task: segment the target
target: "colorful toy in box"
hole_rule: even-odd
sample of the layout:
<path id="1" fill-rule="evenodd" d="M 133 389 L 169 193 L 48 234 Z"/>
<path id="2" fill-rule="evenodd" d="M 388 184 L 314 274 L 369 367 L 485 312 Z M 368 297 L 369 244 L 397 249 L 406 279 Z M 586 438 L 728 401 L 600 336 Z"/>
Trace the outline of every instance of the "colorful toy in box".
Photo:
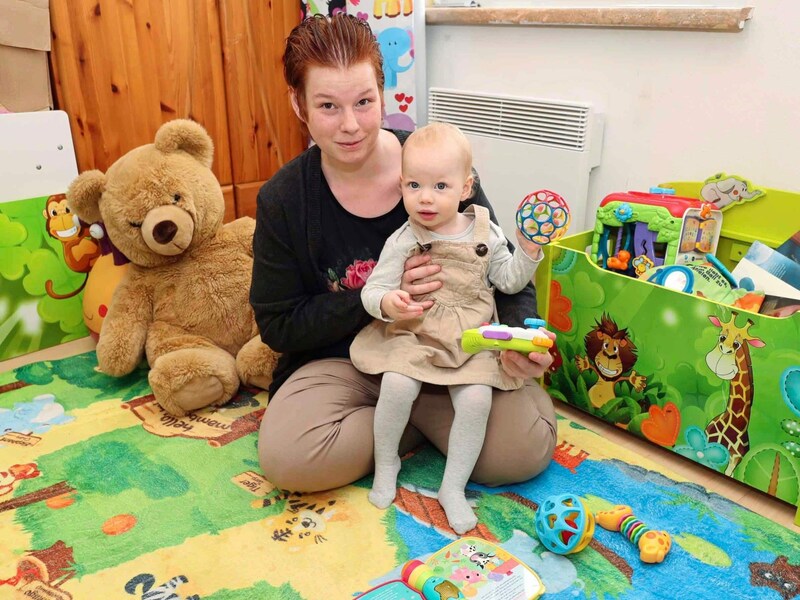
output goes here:
<path id="1" fill-rule="evenodd" d="M 590 542 L 594 533 L 595 521 L 593 514 L 588 510 L 581 499 L 571 493 L 546 498 L 540 505 L 535 515 L 535 527 L 536 533 L 542 543 L 553 553 L 564 555 L 578 552 L 586 547 Z"/>
<path id="2" fill-rule="evenodd" d="M 546 498 L 538 509 L 535 516 L 535 529 L 540 541 L 553 553 L 564 555 L 576 553 L 584 549 L 592 540 L 596 523 L 605 529 L 622 533 L 630 542 L 640 550 L 640 559 L 646 563 L 661 563 L 671 548 L 671 537 L 666 531 L 653 531 L 634 515 L 630 506 L 618 505 L 607 511 L 601 511 L 594 515 L 588 510 L 581 499 L 571 493 Z"/>
<path id="3" fill-rule="evenodd" d="M 513 327 L 497 323 L 485 324 L 478 328 L 466 330 L 462 333 L 461 347 L 466 353 L 473 354 L 485 350 L 513 350 L 525 354 L 532 352 L 546 353 L 553 345 L 553 340 L 538 328 L 545 326 L 545 320 L 529 318 L 523 321 L 527 328 Z"/>
<path id="4" fill-rule="evenodd" d="M 738 205 L 743 202 L 757 199 L 765 195 L 765 191 L 757 188 L 748 180 L 737 175 L 728 175 L 724 173 L 718 173 L 706 179 L 700 193 L 701 198 L 707 202 L 712 202 L 721 210 L 726 210 L 732 206 Z"/>
<path id="5" fill-rule="evenodd" d="M 539 190 L 528 195 L 520 203 L 517 209 L 516 218 L 517 226 L 524 237 L 540 245 L 544 245 L 554 242 L 563 237 L 569 227 L 571 216 L 567 203 L 560 195 L 548 190 Z"/>
<path id="6" fill-rule="evenodd" d="M 678 265 L 664 265 L 647 269 L 638 276 L 642 279 L 675 290 L 687 293 L 753 312 L 758 312 L 765 296 L 763 291 L 753 289 L 753 282 L 745 278 L 739 283 L 726 267 L 712 254 L 707 254 L 704 260 Z"/>
<path id="7" fill-rule="evenodd" d="M 630 192 L 610 194 L 603 199 L 597 212 L 591 257 L 594 262 L 603 268 L 634 276 L 640 275 L 650 268 L 663 265 L 682 264 L 704 259 L 706 254 L 716 252 L 721 230 L 722 215 L 715 205 L 695 199 L 671 195 L 663 190 L 659 193 Z"/>

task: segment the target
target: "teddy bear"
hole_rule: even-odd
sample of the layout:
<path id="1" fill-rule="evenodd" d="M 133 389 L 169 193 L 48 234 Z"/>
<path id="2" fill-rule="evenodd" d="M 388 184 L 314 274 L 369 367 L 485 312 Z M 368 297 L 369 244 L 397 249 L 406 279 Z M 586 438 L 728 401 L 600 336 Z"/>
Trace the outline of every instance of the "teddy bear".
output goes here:
<path id="1" fill-rule="evenodd" d="M 178 417 L 208 406 L 225 404 L 243 384 L 266 389 L 279 356 L 261 341 L 249 299 L 253 259 L 251 244 L 256 222 L 247 216 L 223 225 L 224 201 L 221 187 L 211 169 L 214 142 L 202 126 L 191 120 L 175 119 L 160 126 L 153 143 L 134 148 L 111 165 L 105 174 L 98 170 L 85 171 L 70 183 L 67 194 L 69 208 L 87 223 L 102 222 L 110 241 L 131 263 L 115 290 L 95 349 L 101 372 L 117 377 L 132 373 L 145 355 L 150 368 L 148 377 L 155 399 L 166 412 Z"/>

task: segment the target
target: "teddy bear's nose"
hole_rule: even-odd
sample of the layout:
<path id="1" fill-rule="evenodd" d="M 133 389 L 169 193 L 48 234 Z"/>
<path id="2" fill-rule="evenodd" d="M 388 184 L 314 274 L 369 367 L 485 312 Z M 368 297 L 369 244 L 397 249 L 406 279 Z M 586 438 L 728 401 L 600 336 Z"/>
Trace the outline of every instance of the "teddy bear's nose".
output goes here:
<path id="1" fill-rule="evenodd" d="M 160 244 L 165 244 L 171 241 L 175 236 L 178 230 L 177 224 L 170 220 L 166 220 L 158 223 L 153 230 L 153 238 Z"/>

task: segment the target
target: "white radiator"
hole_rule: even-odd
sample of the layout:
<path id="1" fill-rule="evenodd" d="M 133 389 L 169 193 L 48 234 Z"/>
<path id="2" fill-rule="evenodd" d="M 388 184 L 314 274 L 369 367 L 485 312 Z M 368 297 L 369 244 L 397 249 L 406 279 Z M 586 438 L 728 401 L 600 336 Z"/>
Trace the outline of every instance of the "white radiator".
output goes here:
<path id="1" fill-rule="evenodd" d="M 593 226 L 595 205 L 590 205 L 587 198 L 590 171 L 600 165 L 604 116 L 595 112 L 590 104 L 486 94 L 452 89 L 430 88 L 428 103 L 428 121 L 446 122 L 458 126 L 472 142 L 475 165 L 484 189 L 507 236 L 513 241 L 517 205 L 529 193 L 542 189 L 549 189 L 561 195 L 571 207 L 572 219 L 569 231 L 572 235 Z"/>

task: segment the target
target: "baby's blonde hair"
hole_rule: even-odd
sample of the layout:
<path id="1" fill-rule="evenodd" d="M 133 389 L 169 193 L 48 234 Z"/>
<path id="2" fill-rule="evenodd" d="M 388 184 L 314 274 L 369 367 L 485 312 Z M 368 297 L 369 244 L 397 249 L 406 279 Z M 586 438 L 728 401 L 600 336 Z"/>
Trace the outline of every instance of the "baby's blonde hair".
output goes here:
<path id="1" fill-rule="evenodd" d="M 452 144 L 455 148 L 463 162 L 464 166 L 465 176 L 470 176 L 472 168 L 472 151 L 470 142 L 460 129 L 452 124 L 440 122 L 433 122 L 414 131 L 407 139 L 403 146 L 403 157 L 407 150 L 419 146 L 436 146 L 444 144 Z"/>

